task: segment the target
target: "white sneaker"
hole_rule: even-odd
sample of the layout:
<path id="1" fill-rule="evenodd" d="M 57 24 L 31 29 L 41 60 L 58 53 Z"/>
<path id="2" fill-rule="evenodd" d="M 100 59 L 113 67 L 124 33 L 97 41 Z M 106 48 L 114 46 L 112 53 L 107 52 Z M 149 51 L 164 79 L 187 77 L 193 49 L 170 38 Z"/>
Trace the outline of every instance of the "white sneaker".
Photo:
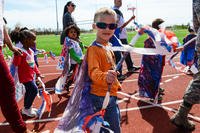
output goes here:
<path id="1" fill-rule="evenodd" d="M 23 108 L 22 110 L 22 114 L 26 115 L 30 117 L 36 117 L 37 115 L 37 111 L 39 111 L 35 108 L 31 108 L 27 109 Z"/>

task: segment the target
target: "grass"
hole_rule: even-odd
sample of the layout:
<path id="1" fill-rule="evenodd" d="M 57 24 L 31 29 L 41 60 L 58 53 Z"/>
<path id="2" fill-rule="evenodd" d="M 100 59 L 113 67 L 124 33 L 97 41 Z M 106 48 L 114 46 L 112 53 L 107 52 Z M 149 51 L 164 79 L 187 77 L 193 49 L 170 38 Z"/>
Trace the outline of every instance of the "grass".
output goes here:
<path id="1" fill-rule="evenodd" d="M 43 49 L 47 51 L 51 51 L 57 55 L 58 56 L 60 54 L 62 47 L 60 44 L 60 36 L 58 35 L 38 35 L 37 38 L 36 43 L 37 41 L 37 48 L 39 49 Z M 83 43 L 84 44 L 88 46 L 89 45 L 93 42 L 96 36 L 95 33 L 82 33 L 80 37 L 80 38 Z M 187 32 L 187 30 L 186 29 L 182 29 L 180 30 L 176 30 L 174 31 L 177 36 L 178 37 L 180 42 L 182 43 L 183 38 L 186 36 Z M 147 36 L 146 34 L 145 34 L 141 36 L 135 45 L 137 47 L 143 47 L 143 43 Z M 129 43 L 131 39 L 136 33 L 137 32 L 128 32 L 128 39 Z M 8 54 L 11 55 L 11 52 L 7 50 L 5 51 L 8 51 Z"/>

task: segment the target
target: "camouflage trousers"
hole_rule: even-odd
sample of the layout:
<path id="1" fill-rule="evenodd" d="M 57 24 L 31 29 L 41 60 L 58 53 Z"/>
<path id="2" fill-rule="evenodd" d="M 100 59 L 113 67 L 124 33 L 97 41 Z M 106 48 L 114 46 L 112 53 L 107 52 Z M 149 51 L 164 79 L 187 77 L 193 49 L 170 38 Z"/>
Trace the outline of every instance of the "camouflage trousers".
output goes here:
<path id="1" fill-rule="evenodd" d="M 194 104 L 199 104 L 200 102 L 200 71 L 196 74 L 195 75 L 193 80 L 191 80 L 191 81 L 187 88 L 183 98 L 184 101 L 193 105 Z"/>
<path id="2" fill-rule="evenodd" d="M 196 46 L 196 50 L 198 55 L 198 59 L 200 60 L 200 0 L 193 0 L 193 23 L 195 31 L 197 34 Z"/>
<path id="3" fill-rule="evenodd" d="M 197 54 L 198 58 L 198 68 L 199 72 L 196 74 L 195 74 L 193 79 L 189 84 L 187 88 L 183 98 L 185 102 L 187 102 L 191 104 L 196 104 L 200 103 L 200 0 L 193 0 L 193 22 L 194 28 L 197 34 L 196 47 Z"/>

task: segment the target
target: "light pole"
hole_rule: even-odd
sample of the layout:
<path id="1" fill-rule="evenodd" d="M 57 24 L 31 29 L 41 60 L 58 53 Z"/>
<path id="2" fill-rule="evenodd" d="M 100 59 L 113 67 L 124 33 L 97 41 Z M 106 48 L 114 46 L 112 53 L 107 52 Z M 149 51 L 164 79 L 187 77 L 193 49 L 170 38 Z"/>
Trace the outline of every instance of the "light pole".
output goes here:
<path id="1" fill-rule="evenodd" d="M 56 19 L 57 29 L 57 33 L 56 34 L 58 35 L 59 26 L 58 21 L 58 17 L 57 4 L 57 0 L 55 0 L 56 6 Z"/>

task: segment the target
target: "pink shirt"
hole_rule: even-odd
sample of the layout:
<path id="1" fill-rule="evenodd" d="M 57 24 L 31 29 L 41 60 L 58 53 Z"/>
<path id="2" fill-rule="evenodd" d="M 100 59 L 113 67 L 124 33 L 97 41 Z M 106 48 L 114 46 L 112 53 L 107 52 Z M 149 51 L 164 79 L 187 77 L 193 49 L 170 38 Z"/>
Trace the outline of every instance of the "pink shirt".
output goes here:
<path id="1" fill-rule="evenodd" d="M 25 53 L 23 50 L 23 54 L 24 55 L 20 56 L 15 55 L 13 60 L 13 64 L 16 66 L 18 66 L 18 74 L 20 83 L 25 83 L 33 80 L 34 78 L 34 76 L 35 72 L 38 76 L 40 73 L 37 67 L 34 62 L 34 55 L 33 51 L 29 49 Z"/>

